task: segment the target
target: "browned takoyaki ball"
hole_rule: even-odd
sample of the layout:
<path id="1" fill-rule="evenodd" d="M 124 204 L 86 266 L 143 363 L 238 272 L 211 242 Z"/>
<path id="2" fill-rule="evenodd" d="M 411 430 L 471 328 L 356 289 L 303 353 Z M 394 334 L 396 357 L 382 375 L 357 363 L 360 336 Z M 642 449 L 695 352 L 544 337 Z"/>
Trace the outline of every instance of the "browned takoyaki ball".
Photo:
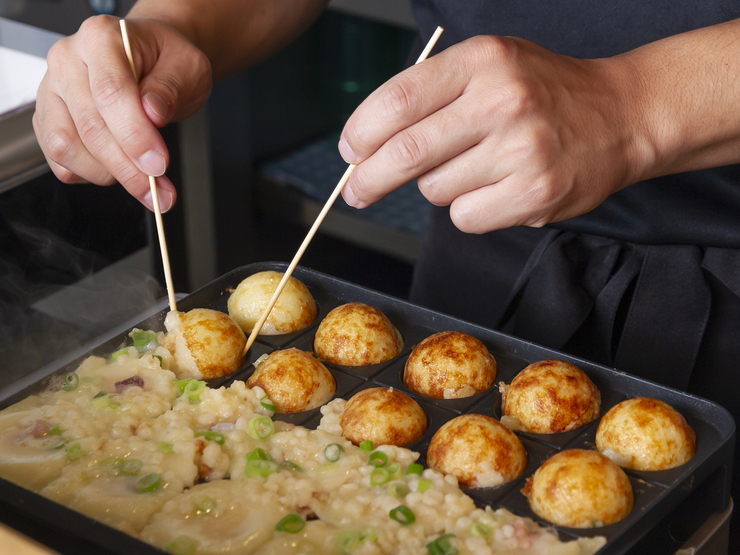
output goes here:
<path id="1" fill-rule="evenodd" d="M 406 362 L 403 380 L 405 385 L 411 390 L 429 397 L 451 399 L 466 397 L 485 391 L 493 384 L 496 376 L 496 362 L 484 344 L 473 336 L 457 331 L 447 331 L 434 334 L 415 346 Z"/>
<path id="2" fill-rule="evenodd" d="M 507 418 L 519 423 L 523 429 L 529 432 L 545 434 L 565 432 L 582 426 L 596 419 L 599 415 L 601 398 L 598 390 L 585 373 L 572 364 L 557 360 L 546 360 L 531 364 L 521 371 L 508 386 L 501 384 L 503 421 Z"/>
<path id="3" fill-rule="evenodd" d="M 590 528 L 612 524 L 622 519 L 630 513 L 633 505 L 633 492 L 628 478 L 622 469 L 606 457 L 595 451 L 579 449 L 571 449 L 557 453 L 544 462 L 528 480 L 525 487 L 522 491 L 528 499 L 532 509 L 538 516 L 556 525 L 581 528 Z"/>
<path id="4" fill-rule="evenodd" d="M 696 437 L 694 431 L 688 424 L 682 415 L 665 402 L 650 398 L 636 398 L 623 401 L 608 411 L 600 421 L 595 440 L 597 449 L 622 467 L 637 470 L 661 470 L 673 468 L 686 463 L 694 456 L 696 448 Z"/>
<path id="5" fill-rule="evenodd" d="M 297 279 L 291 276 L 287 282 L 260 331 L 260 335 L 278 335 L 295 332 L 305 328 L 313 322 L 317 314 L 317 306 L 308 288 Z M 240 283 L 228 299 L 228 313 L 249 334 L 266 309 L 284 274 L 276 271 L 263 271 L 249 276 Z"/>
<path id="6" fill-rule="evenodd" d="M 314 339 L 314 352 L 320 359 L 336 364 L 348 366 L 363 366 L 381 363 L 391 359 L 400 353 L 403 346 L 403 341 L 400 333 L 385 315 L 378 309 L 363 303 L 354 302 L 339 306 L 328 313 L 319 326 Z"/>
<path id="7" fill-rule="evenodd" d="M 407 445 L 418 439 L 426 432 L 427 426 L 426 415 L 418 403 L 402 392 L 389 388 L 378 387 L 364 390 L 352 396 L 345 405 L 340 420 L 343 435 L 355 444 L 365 441 L 372 441 L 375 446 L 387 444 L 399 446 Z"/>
<path id="8" fill-rule="evenodd" d="M 185 378 L 208 379 L 220 377 L 236 371 L 240 366 L 246 341 L 245 335 L 241 328 L 226 314 L 216 310 L 198 308 L 185 312 L 171 311 L 166 317 L 165 326 L 168 331 L 163 344 L 174 355 L 172 368 L 179 377 Z"/>
<path id="9" fill-rule="evenodd" d="M 433 436 L 427 452 L 427 462 L 430 467 L 455 476 L 461 485 L 471 487 L 491 487 L 510 481 L 521 475 L 527 464 L 527 454 L 519 438 L 510 430 L 494 418 L 477 414 L 469 414 L 459 416 L 445 423 Z"/>
<path id="10" fill-rule="evenodd" d="M 334 378 L 325 366 L 310 354 L 295 348 L 275 351 L 262 360 L 246 383 L 250 388 L 258 386 L 264 390 L 278 413 L 293 413 L 309 410 L 323 405 L 333 397 L 336 387 Z"/>

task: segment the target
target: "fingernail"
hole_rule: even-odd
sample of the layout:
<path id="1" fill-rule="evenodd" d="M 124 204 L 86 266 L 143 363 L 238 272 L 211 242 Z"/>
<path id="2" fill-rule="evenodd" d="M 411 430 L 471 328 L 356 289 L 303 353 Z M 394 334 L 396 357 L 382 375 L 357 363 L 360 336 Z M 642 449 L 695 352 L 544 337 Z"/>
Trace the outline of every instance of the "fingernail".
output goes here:
<path id="1" fill-rule="evenodd" d="M 168 107 L 166 103 L 160 96 L 155 93 L 151 92 L 147 92 L 143 98 L 144 100 L 155 113 L 161 117 L 166 120 L 168 112 Z"/>
<path id="2" fill-rule="evenodd" d="M 342 137 L 339 142 L 338 149 L 343 159 L 349 164 L 355 164 L 359 161 L 358 158 L 344 137 Z"/>
<path id="3" fill-rule="evenodd" d="M 173 202 L 173 196 L 171 192 L 167 190 L 158 188 L 157 190 L 159 202 L 160 210 L 161 213 L 166 213 L 171 209 Z M 142 199 L 142 203 L 150 209 L 150 211 L 154 211 L 153 201 L 151 191 L 148 191 Z"/>
<path id="4" fill-rule="evenodd" d="M 139 163 L 143 171 L 148 175 L 157 177 L 163 175 L 166 169 L 166 162 L 164 157 L 160 154 L 152 150 L 150 150 L 139 158 Z"/>
<path id="5" fill-rule="evenodd" d="M 343 198 L 347 204 L 353 207 L 358 207 L 359 201 L 356 196 L 352 190 L 351 186 L 348 183 L 343 190 Z"/>

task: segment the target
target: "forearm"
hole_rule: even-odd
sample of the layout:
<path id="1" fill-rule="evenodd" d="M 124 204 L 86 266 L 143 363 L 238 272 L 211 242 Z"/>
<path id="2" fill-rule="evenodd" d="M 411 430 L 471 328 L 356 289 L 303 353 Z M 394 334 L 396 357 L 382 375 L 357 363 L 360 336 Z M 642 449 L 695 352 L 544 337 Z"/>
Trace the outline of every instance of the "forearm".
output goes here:
<path id="1" fill-rule="evenodd" d="M 625 109 L 625 124 L 635 131 L 631 141 L 636 145 L 636 176 L 640 179 L 731 164 L 740 162 L 740 19 L 730 22 L 674 36 L 642 47 L 613 59 L 619 99 Z"/>
<path id="2" fill-rule="evenodd" d="M 212 65 L 214 78 L 218 79 L 264 59 L 287 44 L 307 27 L 323 10 L 329 0 L 139 0 L 128 14 L 127 18 L 149 18 L 162 21 L 176 28 L 207 55 Z"/>

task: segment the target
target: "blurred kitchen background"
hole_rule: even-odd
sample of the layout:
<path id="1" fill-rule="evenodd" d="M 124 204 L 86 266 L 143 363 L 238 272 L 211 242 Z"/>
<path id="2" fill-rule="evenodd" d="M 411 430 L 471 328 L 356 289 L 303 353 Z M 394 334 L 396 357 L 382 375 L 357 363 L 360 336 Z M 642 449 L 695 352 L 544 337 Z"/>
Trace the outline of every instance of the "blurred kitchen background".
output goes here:
<path id="1" fill-rule="evenodd" d="M 179 190 L 179 203 L 163 217 L 176 292 L 187 294 L 236 267 L 258 261 L 290 261 L 346 166 L 337 153 L 338 134 L 349 114 L 375 88 L 407 65 L 417 35 L 407 2 L 396 0 L 333 0 L 328 10 L 298 41 L 268 61 L 215 85 L 209 104 L 193 118 L 162 130 L 172 157 L 167 174 Z M 0 362 L 0 374 L 6 383 L 54 361 L 110 330 L 167 305 L 154 217 L 119 186 L 65 185 L 57 180 L 47 166 L 34 137 L 31 122 L 36 88 L 44 73 L 46 52 L 58 38 L 75 32 L 84 19 L 99 12 L 124 16 L 134 0 L 0 0 Z M 368 210 L 351 209 L 339 198 L 303 257 L 302 265 L 402 298 L 408 295 L 412 268 L 430 209 L 412 182 Z"/>

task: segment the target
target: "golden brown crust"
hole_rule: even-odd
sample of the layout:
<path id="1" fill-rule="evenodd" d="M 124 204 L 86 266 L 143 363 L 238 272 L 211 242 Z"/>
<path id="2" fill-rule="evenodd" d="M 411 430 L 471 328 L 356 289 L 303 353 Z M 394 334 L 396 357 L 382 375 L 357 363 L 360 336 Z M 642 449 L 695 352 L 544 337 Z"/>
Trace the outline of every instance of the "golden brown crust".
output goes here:
<path id="1" fill-rule="evenodd" d="M 297 279 L 291 276 L 287 282 L 260 331 L 261 335 L 277 335 L 295 332 L 307 327 L 315 320 L 317 313 L 316 303 L 307 287 Z M 266 309 L 284 274 L 276 271 L 264 271 L 252 275 L 244 279 L 231 294 L 228 300 L 228 312 L 245 332 L 250 332 Z"/>
<path id="2" fill-rule="evenodd" d="M 600 406 L 600 393 L 585 373 L 570 363 L 556 360 L 546 360 L 530 364 L 516 376 L 505 391 L 502 408 L 506 416 L 517 418 L 529 432 L 546 434 L 563 432 L 575 429 L 592 421 L 599 416 Z"/>
<path id="3" fill-rule="evenodd" d="M 378 309 L 363 303 L 354 302 L 339 306 L 329 312 L 317 329 L 314 341 L 314 352 L 320 359 L 333 363 L 346 366 L 363 366 L 381 363 L 391 359 L 399 354 L 403 346 L 403 341 L 400 333 L 385 315 Z"/>
<path id="4" fill-rule="evenodd" d="M 687 462 L 694 456 L 696 448 L 696 438 L 694 430 L 690 427 L 682 415 L 665 402 L 650 398 L 636 398 L 623 401 L 608 411 L 601 419 L 596 436 L 596 446 L 599 451 L 610 449 L 617 454 L 620 466 L 637 470 L 662 470 L 677 467 Z"/>
<path id="5" fill-rule="evenodd" d="M 340 420 L 343 435 L 355 444 L 368 440 L 377 446 L 386 444 L 400 446 L 406 445 L 418 439 L 427 431 L 427 417 L 417 402 L 398 390 L 378 387 L 364 390 L 354 395 L 346 404 Z"/>
<path id="6" fill-rule="evenodd" d="M 270 400 L 275 406 L 278 413 L 292 413 L 304 411 L 319 407 L 331 399 L 336 389 L 335 381 L 332 375 L 323 364 L 308 353 L 295 348 L 275 351 L 262 361 L 247 381 L 247 385 L 251 388 L 257 386 L 261 387 L 267 394 Z"/>
<path id="7" fill-rule="evenodd" d="M 527 496 L 533 511 L 539 516 L 556 525 L 583 528 L 593 527 L 615 523 L 628 515 L 632 508 L 634 500 L 630 482 L 623 470 L 607 458 L 596 451 L 577 449 L 569 449 L 552 456 L 540 466 L 521 492 Z"/>
<path id="8" fill-rule="evenodd" d="M 520 475 L 526 467 L 527 461 L 526 451 L 517 436 L 498 421 L 490 417 L 476 414 L 469 414 L 460 416 L 444 424 L 435 434 L 430 443 L 427 453 L 427 462 L 430 468 L 435 468 L 446 474 L 453 474 L 461 485 L 471 487 L 486 485 L 495 485 L 512 480 Z M 486 483 L 485 474 L 492 470 L 499 473 L 502 479 L 499 483 Z"/>
<path id="9" fill-rule="evenodd" d="M 411 390 L 426 396 L 436 398 L 458 398 L 473 395 L 487 390 L 494 382 L 496 375 L 496 362 L 483 343 L 470 335 L 456 331 L 447 331 L 432 335 L 415 346 L 406 362 L 404 373 L 404 384 Z"/>
<path id="10" fill-rule="evenodd" d="M 180 314 L 179 332 L 185 340 L 187 347 L 204 379 L 217 378 L 231 373 L 239 368 L 243 355 L 243 349 L 246 344 L 246 338 L 244 333 L 238 325 L 226 314 L 219 311 L 199 308 Z"/>

